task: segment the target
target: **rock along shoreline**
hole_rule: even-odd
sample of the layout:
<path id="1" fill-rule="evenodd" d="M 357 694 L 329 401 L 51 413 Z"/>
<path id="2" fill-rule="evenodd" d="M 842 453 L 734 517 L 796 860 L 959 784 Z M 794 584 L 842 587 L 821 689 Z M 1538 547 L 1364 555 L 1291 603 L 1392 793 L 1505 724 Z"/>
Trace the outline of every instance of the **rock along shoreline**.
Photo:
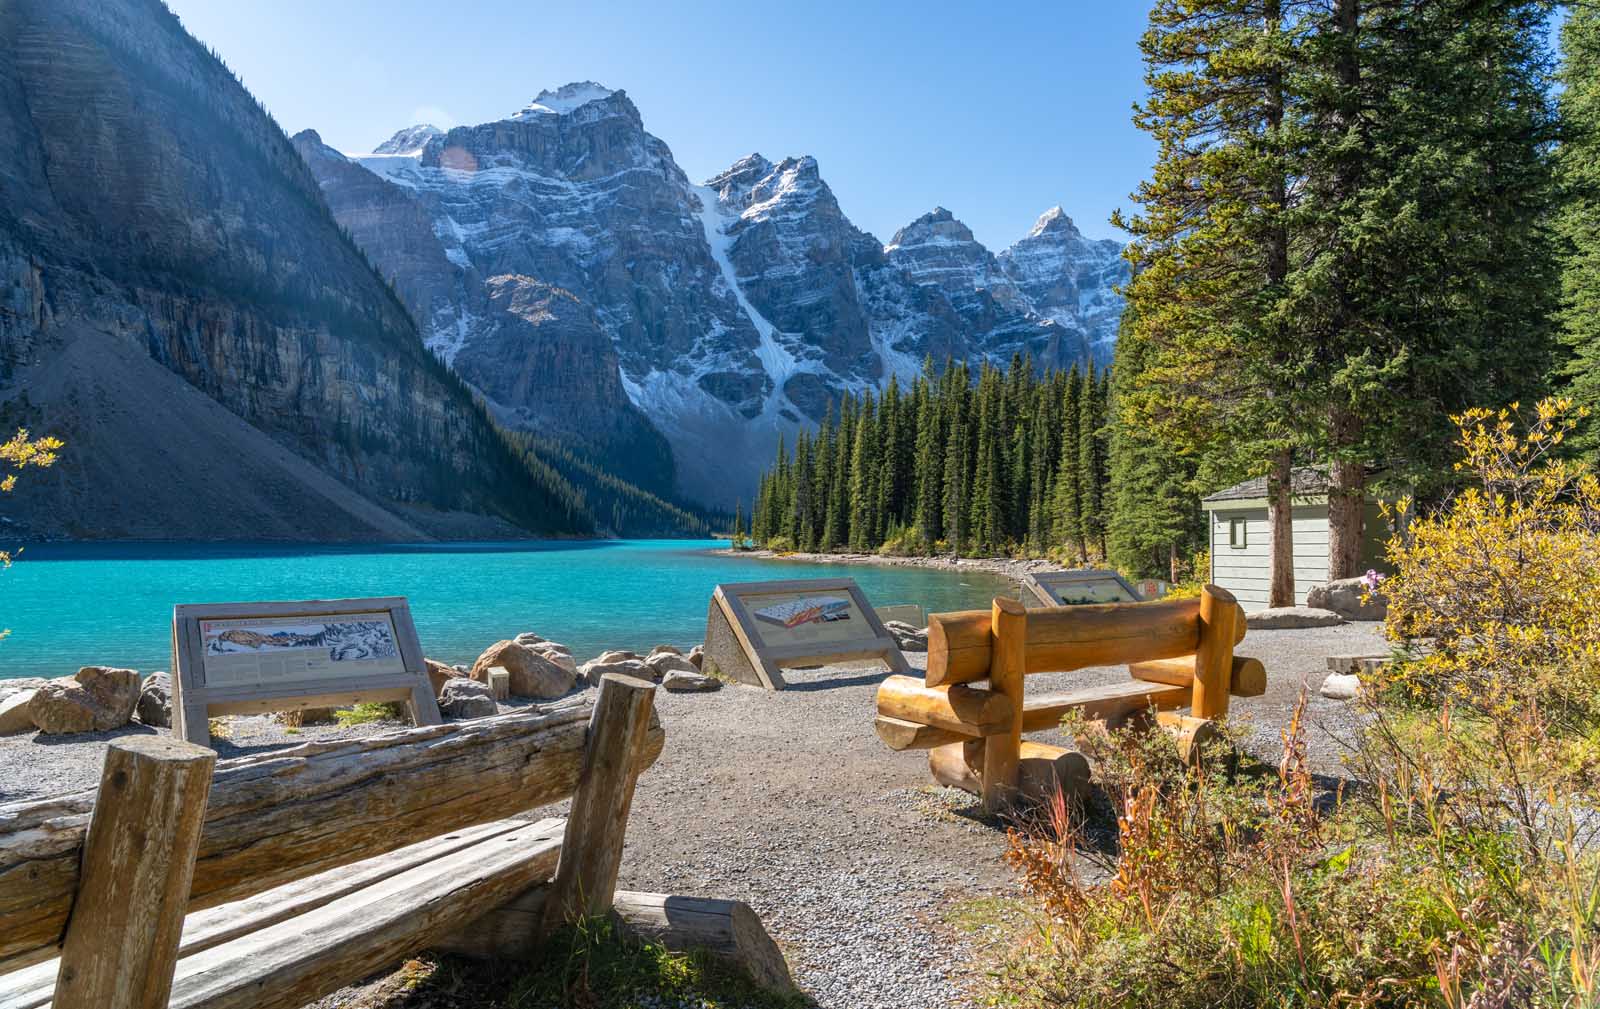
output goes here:
<path id="1" fill-rule="evenodd" d="M 998 557 L 972 558 L 947 555 L 925 556 L 890 556 L 875 554 L 853 553 L 781 552 L 764 549 L 740 550 L 727 547 L 711 551 L 719 555 L 760 560 L 789 561 L 824 564 L 847 564 L 908 567 L 950 571 L 977 571 L 1001 575 L 1019 583 L 1027 574 L 1068 569 L 1055 562 L 1040 558 L 1020 559 Z"/>

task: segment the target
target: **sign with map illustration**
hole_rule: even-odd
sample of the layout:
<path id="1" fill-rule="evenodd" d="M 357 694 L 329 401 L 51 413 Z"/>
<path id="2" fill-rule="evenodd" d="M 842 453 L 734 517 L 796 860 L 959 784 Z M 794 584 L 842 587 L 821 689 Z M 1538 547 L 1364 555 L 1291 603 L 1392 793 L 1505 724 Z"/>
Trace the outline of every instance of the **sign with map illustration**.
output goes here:
<path id="1" fill-rule="evenodd" d="M 906 671 L 905 661 L 880 619 L 852 579 L 801 579 L 792 581 L 719 584 L 709 607 L 705 651 L 714 668 L 733 679 L 778 690 L 784 686 L 780 667 L 812 666 L 864 658 L 881 658 L 897 672 Z"/>
<path id="2" fill-rule="evenodd" d="M 208 743 L 208 719 L 215 715 L 325 707 L 369 701 L 403 701 L 410 705 L 419 724 L 436 724 L 440 719 L 406 601 L 398 598 L 270 603 L 180 605 L 174 608 L 174 731 L 193 742 Z"/>
<path id="3" fill-rule="evenodd" d="M 1031 573 L 1024 578 L 1024 585 L 1029 597 L 1024 600 L 1030 605 L 1049 607 L 1134 602 L 1143 601 L 1143 597 L 1115 571 L 1095 569 Z"/>

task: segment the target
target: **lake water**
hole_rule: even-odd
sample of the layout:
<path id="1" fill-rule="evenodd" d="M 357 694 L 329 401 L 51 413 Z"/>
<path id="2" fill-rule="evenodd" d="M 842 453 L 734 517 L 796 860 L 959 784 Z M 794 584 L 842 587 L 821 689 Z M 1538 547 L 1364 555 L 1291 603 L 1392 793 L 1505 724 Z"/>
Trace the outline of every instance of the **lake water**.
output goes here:
<path id="1" fill-rule="evenodd" d="M 917 603 L 930 612 L 986 607 L 996 594 L 1016 595 L 1011 582 L 997 575 L 900 567 L 773 561 L 716 554 L 717 541 L 661 540 L 409 545 L 388 547 L 185 544 L 47 544 L 28 547 L 10 570 L 0 574 L 0 625 L 13 633 L 0 643 L 0 678 L 65 675 L 86 664 L 117 665 L 147 671 L 169 668 L 171 615 L 174 604 L 406 595 L 426 654 L 449 663 L 470 662 L 490 643 L 529 630 L 568 645 L 581 662 L 609 648 L 644 650 L 660 642 L 686 646 L 702 640 L 707 603 L 717 583 L 792 578 L 853 577 L 874 605 Z"/>

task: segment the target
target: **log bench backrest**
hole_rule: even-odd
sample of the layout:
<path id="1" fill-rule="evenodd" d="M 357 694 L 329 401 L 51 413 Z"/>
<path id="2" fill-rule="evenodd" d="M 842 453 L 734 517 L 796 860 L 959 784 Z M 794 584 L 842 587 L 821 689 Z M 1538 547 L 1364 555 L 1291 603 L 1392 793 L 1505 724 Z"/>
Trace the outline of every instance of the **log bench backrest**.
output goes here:
<path id="1" fill-rule="evenodd" d="M 356 740 L 326 741 L 217 763 L 212 779 L 189 891 L 189 911 L 237 900 L 329 869 L 367 859 L 446 832 L 492 821 L 572 797 L 584 770 L 592 707 L 575 704 L 459 723 L 409 729 Z M 0 973 L 58 954 L 80 882 L 80 860 L 97 793 L 90 792 L 0 805 Z M 650 723 L 642 735 L 635 769 L 652 764 L 664 746 L 664 733 L 646 706 Z"/>

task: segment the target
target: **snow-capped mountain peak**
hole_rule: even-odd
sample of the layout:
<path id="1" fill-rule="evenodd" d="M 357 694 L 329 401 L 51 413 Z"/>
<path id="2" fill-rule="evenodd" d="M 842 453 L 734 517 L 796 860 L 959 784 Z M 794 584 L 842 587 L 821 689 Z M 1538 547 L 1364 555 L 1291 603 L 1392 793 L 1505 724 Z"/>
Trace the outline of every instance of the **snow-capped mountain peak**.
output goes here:
<path id="1" fill-rule="evenodd" d="M 884 251 L 889 252 L 921 246 L 966 244 L 976 242 L 973 234 L 968 227 L 944 207 L 938 206 L 897 231 Z"/>
<path id="2" fill-rule="evenodd" d="M 1066 238 L 1081 238 L 1081 234 L 1072 220 L 1059 204 L 1050 208 L 1038 218 L 1027 237 L 1037 238 L 1047 234 L 1056 234 Z"/>
<path id="3" fill-rule="evenodd" d="M 383 155 L 413 155 L 422 150 L 432 138 L 444 135 L 444 131 L 430 124 L 418 124 L 399 130 L 388 140 L 374 148 L 372 154 Z"/>
<path id="4" fill-rule="evenodd" d="M 554 90 L 548 89 L 543 90 L 513 118 L 521 119 L 541 115 L 566 115 L 589 103 L 609 98 L 617 92 L 591 81 L 568 83 Z"/>

